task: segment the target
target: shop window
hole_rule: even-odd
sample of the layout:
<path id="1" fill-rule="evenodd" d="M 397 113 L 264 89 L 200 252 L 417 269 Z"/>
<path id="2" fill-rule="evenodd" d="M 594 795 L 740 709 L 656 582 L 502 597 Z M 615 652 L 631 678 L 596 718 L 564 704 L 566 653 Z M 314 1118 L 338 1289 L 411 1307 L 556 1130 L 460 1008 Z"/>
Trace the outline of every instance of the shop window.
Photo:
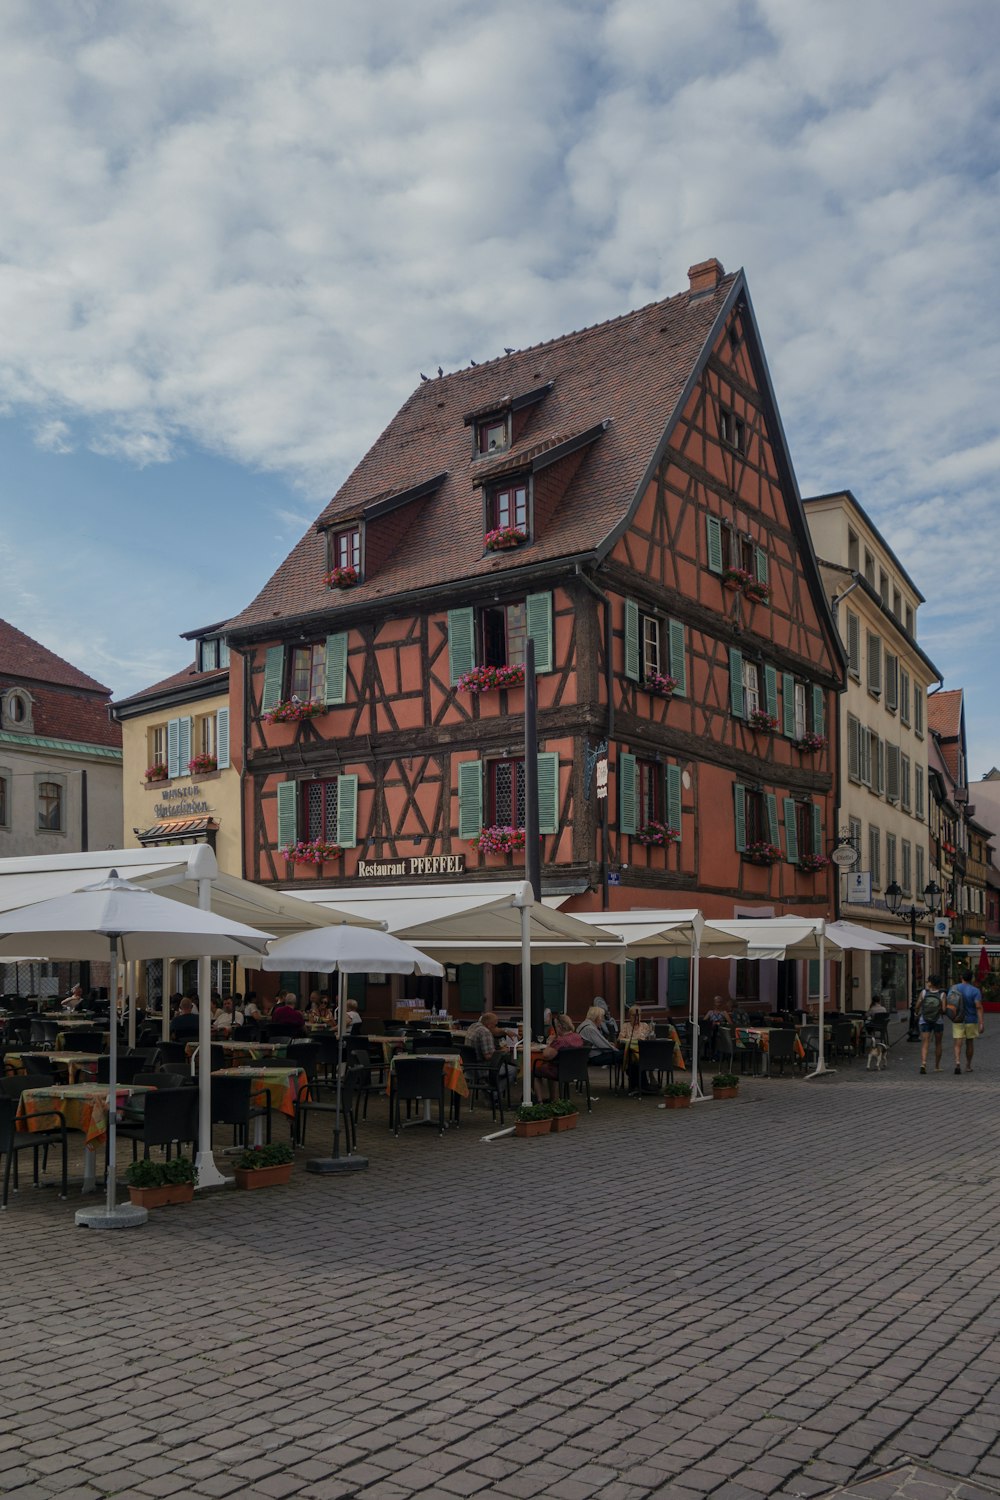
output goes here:
<path id="1" fill-rule="evenodd" d="M 311 702 L 323 697 L 325 690 L 325 670 L 326 650 L 325 641 L 310 645 L 293 647 L 289 653 L 287 697 L 296 696 L 301 702 Z"/>
<path id="2" fill-rule="evenodd" d="M 64 787 L 60 782 L 41 779 L 38 783 L 38 829 L 46 831 L 64 831 Z"/>
<path id="3" fill-rule="evenodd" d="M 525 766 L 523 759 L 505 759 L 491 762 L 489 766 L 490 798 L 490 823 L 505 827 L 524 828 L 526 820 Z"/>

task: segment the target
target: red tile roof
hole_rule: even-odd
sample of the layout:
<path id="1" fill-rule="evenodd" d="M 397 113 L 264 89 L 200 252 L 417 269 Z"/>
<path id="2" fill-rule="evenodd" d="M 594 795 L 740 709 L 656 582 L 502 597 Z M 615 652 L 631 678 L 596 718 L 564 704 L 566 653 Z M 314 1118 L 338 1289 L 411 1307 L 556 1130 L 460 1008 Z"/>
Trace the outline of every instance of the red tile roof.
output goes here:
<path id="1" fill-rule="evenodd" d="M 74 741 L 120 749 L 122 742 L 121 726 L 109 720 L 107 700 L 49 688 L 41 687 L 30 689 L 33 700 L 33 733 L 38 736 Z"/>
<path id="2" fill-rule="evenodd" d="M 0 678 L 18 678 L 30 681 L 56 684 L 110 696 L 109 689 L 6 621 L 0 620 Z"/>
<path id="3" fill-rule="evenodd" d="M 233 630 L 288 616 L 335 612 L 398 594 L 593 551 L 623 518 L 738 275 L 728 275 L 713 290 L 692 300 L 687 291 L 613 320 L 419 385 L 323 511 L 321 522 L 356 516 L 373 498 L 418 484 L 446 470 L 447 478 L 431 497 L 368 525 L 374 553 L 383 559 L 362 583 L 345 594 L 325 589 L 322 580 L 327 568 L 326 537 L 311 528 L 249 606 L 230 623 Z M 529 544 L 512 552 L 483 554 L 483 493 L 473 485 L 478 470 L 465 413 L 501 408 L 512 392 L 528 391 L 552 380 L 553 387 L 542 402 L 527 409 L 523 430 L 502 463 L 521 457 L 525 463 L 556 441 L 609 421 L 607 431 L 586 450 L 568 493 Z M 392 524 L 393 546 L 376 546 L 374 528 Z"/>
<path id="4" fill-rule="evenodd" d="M 133 705 L 140 702 L 145 698 L 159 695 L 188 686 L 202 685 L 217 678 L 220 692 L 228 685 L 229 667 L 199 672 L 194 662 L 187 667 L 126 698 L 115 701 L 115 708 Z"/>
<path id="5" fill-rule="evenodd" d="M 963 689 L 942 690 L 927 696 L 927 722 L 930 729 L 944 739 L 958 738 L 961 733 L 963 698 Z"/>

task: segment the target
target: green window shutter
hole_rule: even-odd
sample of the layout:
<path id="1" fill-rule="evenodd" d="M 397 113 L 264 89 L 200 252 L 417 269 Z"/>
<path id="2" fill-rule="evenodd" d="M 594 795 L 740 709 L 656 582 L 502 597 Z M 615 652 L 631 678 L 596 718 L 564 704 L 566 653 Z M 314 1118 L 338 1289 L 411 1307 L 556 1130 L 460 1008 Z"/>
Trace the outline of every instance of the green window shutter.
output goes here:
<path id="1" fill-rule="evenodd" d="M 634 835 L 636 831 L 637 768 L 635 755 L 619 751 L 618 762 L 619 806 L 619 832 L 624 835 Z"/>
<path id="2" fill-rule="evenodd" d="M 768 580 L 768 559 L 766 551 L 759 547 L 755 547 L 755 571 L 757 581 L 767 584 Z"/>
<path id="3" fill-rule="evenodd" d="M 179 776 L 179 719 L 168 720 L 167 733 L 167 759 L 168 777 L 173 778 Z"/>
<path id="4" fill-rule="evenodd" d="M 360 1012 L 366 1009 L 367 988 L 367 974 L 351 974 L 347 976 L 346 998 L 356 1001 Z"/>
<path id="5" fill-rule="evenodd" d="M 671 1007 L 679 1007 L 687 1004 L 690 992 L 690 960 L 686 958 L 669 958 L 667 969 L 667 1004 Z"/>
<path id="6" fill-rule="evenodd" d="M 783 735 L 793 739 L 795 735 L 795 680 L 793 675 L 788 673 L 782 673 L 782 682 Z"/>
<path id="7" fill-rule="evenodd" d="M 812 686 L 812 727 L 814 732 L 819 735 L 825 735 L 825 706 L 823 689 L 817 685 Z"/>
<path id="8" fill-rule="evenodd" d="M 565 965 L 561 964 L 544 963 L 540 966 L 542 973 L 542 989 L 543 1005 L 554 1014 L 565 1012 Z"/>
<path id="9" fill-rule="evenodd" d="M 357 774 L 338 776 L 337 817 L 337 842 L 343 848 L 355 847 L 357 843 L 357 823 L 358 779 Z"/>
<path id="10" fill-rule="evenodd" d="M 780 847 L 780 837 L 777 807 L 777 797 L 773 794 L 766 794 L 765 801 L 769 833 L 769 841 L 776 846 Z"/>
<path id="11" fill-rule="evenodd" d="M 463 1011 L 483 1012 L 485 1000 L 484 970 L 481 964 L 459 964 L 457 970 L 459 997 L 459 1009 Z"/>
<path id="12" fill-rule="evenodd" d="M 626 1009 L 636 1004 L 636 965 L 635 960 L 625 959 L 625 993 Z"/>
<path id="13" fill-rule="evenodd" d="M 325 703 L 330 704 L 341 704 L 346 701 L 347 687 L 348 636 L 346 632 L 327 636 L 325 646 Z"/>
<path id="14" fill-rule="evenodd" d="M 193 720 L 189 715 L 178 719 L 178 758 L 179 764 L 178 775 L 183 776 L 188 774 L 188 763 L 192 757 L 192 742 Z"/>
<path id="15" fill-rule="evenodd" d="M 820 804 L 814 803 L 812 807 L 812 818 L 813 854 L 823 854 L 823 837 L 822 810 Z"/>
<path id="16" fill-rule="evenodd" d="M 636 601 L 626 598 L 624 602 L 625 606 L 625 675 L 631 680 L 638 682 L 640 677 L 639 648 L 639 610 Z"/>
<path id="17" fill-rule="evenodd" d="M 808 960 L 808 993 L 809 997 L 818 996 L 819 992 L 820 972 L 820 965 L 818 959 Z"/>
<path id="18" fill-rule="evenodd" d="M 544 752 L 537 755 L 539 833 L 544 834 L 553 834 L 558 831 L 559 815 L 559 752 Z"/>
<path id="19" fill-rule="evenodd" d="M 777 671 L 772 665 L 765 665 L 764 672 L 765 701 L 766 713 L 777 719 L 778 704 L 777 693 Z"/>
<path id="20" fill-rule="evenodd" d="M 217 768 L 221 770 L 229 767 L 231 763 L 230 754 L 230 709 L 221 707 L 217 712 L 216 719 L 216 750 Z"/>
<path id="21" fill-rule="evenodd" d="M 277 843 L 279 848 L 284 848 L 295 844 L 298 836 L 297 828 L 298 787 L 296 781 L 284 781 L 277 786 Z"/>
<path id="22" fill-rule="evenodd" d="M 860 634 L 860 618 L 851 611 L 847 611 L 848 647 L 849 669 L 854 675 L 860 676 L 860 659 L 861 655 Z"/>
<path id="23" fill-rule="evenodd" d="M 528 636 L 533 640 L 535 649 L 535 674 L 554 671 L 553 630 L 553 607 L 551 591 L 537 594 L 529 594 L 526 599 L 526 622 Z"/>
<path id="24" fill-rule="evenodd" d="M 264 679 L 261 701 L 261 712 L 265 712 L 277 706 L 281 700 L 284 671 L 284 647 L 280 645 L 266 649 Z"/>
<path id="25" fill-rule="evenodd" d="M 720 575 L 723 570 L 723 556 L 721 526 L 721 521 L 716 517 L 706 514 L 707 557 L 709 570 Z"/>
<path id="26" fill-rule="evenodd" d="M 668 623 L 669 672 L 675 679 L 677 684 L 675 692 L 678 696 L 685 696 L 687 691 L 686 652 L 686 632 L 683 623 L 672 619 Z"/>
<path id="27" fill-rule="evenodd" d="M 462 839 L 472 839 L 482 831 L 483 821 L 483 767 L 479 760 L 462 761 L 458 767 L 458 800 L 459 804 L 458 825 L 458 836 Z"/>
<path id="28" fill-rule="evenodd" d="M 786 856 L 789 863 L 797 863 L 799 856 L 797 836 L 796 807 L 795 801 L 789 797 L 783 800 L 786 848 Z"/>
<path id="29" fill-rule="evenodd" d="M 734 648 L 729 648 L 730 676 L 730 698 L 731 712 L 734 717 L 743 718 L 745 713 L 744 702 L 743 673 L 743 661 L 741 652 Z"/>
<path id="30" fill-rule="evenodd" d="M 746 847 L 746 788 L 738 783 L 734 783 L 734 813 L 736 850 L 742 852 Z"/>
<path id="31" fill-rule="evenodd" d="M 450 610 L 447 615 L 448 629 L 449 671 L 451 684 L 455 685 L 462 676 L 473 669 L 475 665 L 475 614 L 472 608 Z"/>
<path id="32" fill-rule="evenodd" d="M 680 767 L 675 765 L 668 765 L 666 769 L 666 801 L 668 826 L 680 832 L 682 831 L 682 775 Z"/>

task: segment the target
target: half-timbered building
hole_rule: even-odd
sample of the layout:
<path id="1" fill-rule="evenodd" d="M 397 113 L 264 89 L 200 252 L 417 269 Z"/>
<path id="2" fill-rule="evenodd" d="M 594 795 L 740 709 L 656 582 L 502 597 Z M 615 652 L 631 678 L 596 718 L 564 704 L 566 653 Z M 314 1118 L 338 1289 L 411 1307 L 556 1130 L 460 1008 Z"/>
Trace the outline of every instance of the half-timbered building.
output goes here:
<path id="1" fill-rule="evenodd" d="M 538 699 L 539 803 L 544 893 L 565 895 L 567 909 L 701 906 L 708 915 L 830 911 L 831 889 L 825 851 L 835 830 L 835 700 L 845 666 L 818 574 L 745 280 L 711 260 L 692 268 L 687 291 L 612 321 L 420 384 L 257 598 L 231 625 L 233 732 L 240 723 L 245 746 L 245 875 L 275 885 L 510 879 L 524 870 L 523 678 L 526 640 L 533 639 Z M 685 984 L 679 972 L 639 974 L 648 997 Z M 606 975 L 577 971 L 584 992 L 605 990 Z M 780 998 L 802 1003 L 791 965 Z M 483 1002 L 477 978 L 461 991 L 466 1008 Z M 757 964 L 737 966 L 736 989 L 752 984 Z"/>

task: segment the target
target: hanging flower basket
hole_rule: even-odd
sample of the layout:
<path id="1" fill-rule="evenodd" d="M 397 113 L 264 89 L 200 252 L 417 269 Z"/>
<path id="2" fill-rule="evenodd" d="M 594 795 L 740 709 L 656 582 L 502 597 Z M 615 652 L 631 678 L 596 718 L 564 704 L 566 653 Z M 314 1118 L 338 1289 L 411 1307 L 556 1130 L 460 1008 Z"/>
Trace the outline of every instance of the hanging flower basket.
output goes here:
<path id="1" fill-rule="evenodd" d="M 359 580 L 358 570 L 352 566 L 336 567 L 324 576 L 324 584 L 331 589 L 346 589 L 356 586 Z"/>
<path id="2" fill-rule="evenodd" d="M 722 575 L 722 580 L 724 587 L 734 590 L 743 590 L 754 581 L 753 575 L 747 570 L 742 568 L 724 568 Z"/>
<path id="3" fill-rule="evenodd" d="M 800 869 L 807 873 L 814 873 L 825 869 L 829 864 L 829 860 L 824 854 L 804 854 L 799 857 L 798 864 Z"/>
<path id="4" fill-rule="evenodd" d="M 780 847 L 765 841 L 759 841 L 747 845 L 743 852 L 743 857 L 746 862 L 764 866 L 770 866 L 781 861 L 782 855 Z"/>
<path id="5" fill-rule="evenodd" d="M 676 679 L 671 676 L 651 671 L 645 678 L 643 682 L 644 689 L 651 694 L 667 698 L 671 696 L 675 690 L 677 685 Z"/>
<path id="6" fill-rule="evenodd" d="M 260 716 L 262 721 L 269 724 L 284 723 L 293 723 L 314 718 L 326 712 L 326 705 L 318 701 L 304 702 L 293 696 L 290 700 L 280 703 Z"/>
<path id="7" fill-rule="evenodd" d="M 756 602 L 769 602 L 771 597 L 770 585 L 760 580 L 752 579 L 744 585 L 743 590 L 745 597 Z"/>
<path id="8" fill-rule="evenodd" d="M 494 690 L 523 686 L 525 678 L 523 665 L 479 666 L 461 676 L 456 685 L 457 691 L 478 694 Z"/>
<path id="9" fill-rule="evenodd" d="M 483 829 L 479 835 L 469 841 L 472 847 L 484 854 L 503 854 L 520 852 L 525 849 L 526 839 L 525 829 L 508 826 L 494 825 Z"/>
<path id="10" fill-rule="evenodd" d="M 748 715 L 747 722 L 749 727 L 756 732 L 771 733 L 776 733 L 779 727 L 779 722 L 777 717 L 762 710 L 755 710 Z"/>
<path id="11" fill-rule="evenodd" d="M 144 774 L 146 783 L 151 783 L 165 781 L 168 779 L 168 769 L 166 765 L 161 763 L 156 763 L 146 769 Z"/>
<path id="12" fill-rule="evenodd" d="M 820 752 L 827 747 L 827 740 L 824 736 L 811 732 L 806 732 L 802 737 L 793 741 L 793 747 L 803 754 Z"/>
<path id="13" fill-rule="evenodd" d="M 665 847 L 680 840 L 680 832 L 664 823 L 656 821 L 652 821 L 637 830 L 634 837 L 638 842 L 648 847 Z"/>
<path id="14" fill-rule="evenodd" d="M 288 861 L 299 864 L 308 864 L 318 866 L 329 860 L 339 858 L 343 851 L 339 845 L 318 838 L 313 840 L 300 840 L 294 844 L 283 847 L 281 852 Z"/>
<path id="15" fill-rule="evenodd" d="M 522 529 L 515 526 L 503 526 L 490 530 L 484 537 L 484 548 L 490 551 L 509 550 L 524 544 L 527 540 L 527 533 Z"/>
<path id="16" fill-rule="evenodd" d="M 193 757 L 187 764 L 189 773 L 196 775 L 203 775 L 217 770 L 217 757 L 207 754 L 200 754 Z"/>

